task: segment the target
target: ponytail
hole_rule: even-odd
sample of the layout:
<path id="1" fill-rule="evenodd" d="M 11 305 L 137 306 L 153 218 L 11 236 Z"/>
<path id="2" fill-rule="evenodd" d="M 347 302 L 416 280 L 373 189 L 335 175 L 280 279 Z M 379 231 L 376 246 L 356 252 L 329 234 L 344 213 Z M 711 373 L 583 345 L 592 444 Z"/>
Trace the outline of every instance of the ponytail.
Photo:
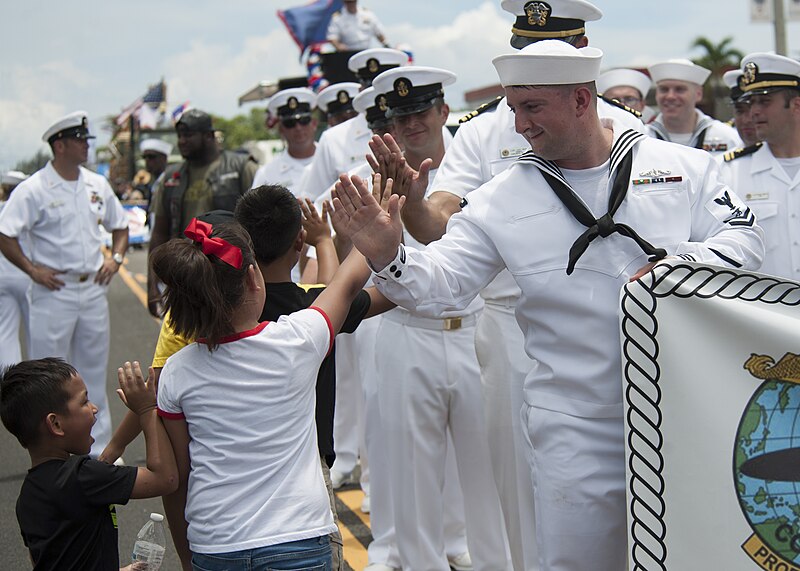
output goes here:
<path id="1" fill-rule="evenodd" d="M 155 249 L 151 257 L 151 269 L 166 286 L 161 299 L 169 315 L 169 325 L 178 334 L 191 339 L 204 338 L 210 351 L 215 350 L 221 339 L 234 333 L 231 320 L 234 311 L 242 302 L 245 292 L 245 280 L 249 266 L 255 264 L 249 234 L 237 223 L 232 222 L 208 226 L 208 236 L 193 237 L 194 242 L 177 237 Z M 208 242 L 213 242 L 214 248 L 209 248 Z M 238 267 L 234 262 L 238 256 Z M 226 247 L 220 249 L 220 243 Z"/>

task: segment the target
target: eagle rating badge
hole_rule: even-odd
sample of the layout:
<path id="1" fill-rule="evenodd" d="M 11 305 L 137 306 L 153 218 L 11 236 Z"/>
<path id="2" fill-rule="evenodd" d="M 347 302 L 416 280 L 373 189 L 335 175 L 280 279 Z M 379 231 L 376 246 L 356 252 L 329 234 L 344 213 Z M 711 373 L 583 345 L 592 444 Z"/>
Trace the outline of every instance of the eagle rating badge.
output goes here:
<path id="1" fill-rule="evenodd" d="M 800 356 L 788 352 L 776 364 L 770 356 L 752 355 L 743 366 L 756 378 L 763 381 L 755 391 L 742 416 L 737 435 L 734 456 L 734 475 L 736 490 L 744 515 L 754 533 L 741 546 L 762 569 L 788 571 L 800 569 Z"/>

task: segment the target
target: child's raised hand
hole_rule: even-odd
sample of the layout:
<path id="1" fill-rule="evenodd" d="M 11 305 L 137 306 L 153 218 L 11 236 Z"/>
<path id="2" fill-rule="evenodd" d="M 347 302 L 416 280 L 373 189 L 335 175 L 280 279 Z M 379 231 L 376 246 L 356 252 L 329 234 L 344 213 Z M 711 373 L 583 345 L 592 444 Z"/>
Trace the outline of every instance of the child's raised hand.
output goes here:
<path id="1" fill-rule="evenodd" d="M 155 409 L 157 405 L 155 389 L 153 382 L 146 382 L 143 377 L 139 363 L 135 360 L 133 363 L 129 362 L 125 362 L 123 367 L 118 368 L 118 379 L 120 387 L 117 392 L 124 404 L 133 412 L 139 416 Z M 150 380 L 154 378 L 154 371 L 151 366 L 148 371 Z"/>
<path id="2" fill-rule="evenodd" d="M 309 198 L 297 199 L 303 215 L 302 223 L 303 227 L 306 231 L 306 241 L 309 245 L 315 246 L 322 240 L 331 238 L 331 229 L 328 223 L 328 212 L 324 208 L 321 216 L 317 211 L 313 203 Z"/>

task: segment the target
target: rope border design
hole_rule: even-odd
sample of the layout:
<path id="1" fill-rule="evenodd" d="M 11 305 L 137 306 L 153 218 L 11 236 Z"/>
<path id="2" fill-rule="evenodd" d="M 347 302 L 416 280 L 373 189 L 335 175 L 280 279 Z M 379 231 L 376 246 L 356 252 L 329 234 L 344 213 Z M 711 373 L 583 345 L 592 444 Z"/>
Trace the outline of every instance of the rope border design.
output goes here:
<path id="1" fill-rule="evenodd" d="M 662 415 L 660 408 L 661 394 L 659 383 L 661 373 L 657 360 L 659 354 L 658 335 L 659 325 L 655 315 L 659 299 L 674 296 L 682 298 L 698 297 L 705 299 L 716 297 L 775 305 L 800 306 L 800 284 L 774 277 L 691 263 L 660 263 L 648 276 L 624 286 L 621 298 L 621 322 L 623 374 L 625 388 L 628 454 L 627 460 L 631 475 L 628 486 L 631 497 L 630 505 L 633 571 L 666 571 L 667 546 L 665 542 L 667 533 L 664 517 L 667 508 L 663 499 L 665 484 L 663 477 L 664 459 L 661 453 L 663 438 L 660 430 Z"/>

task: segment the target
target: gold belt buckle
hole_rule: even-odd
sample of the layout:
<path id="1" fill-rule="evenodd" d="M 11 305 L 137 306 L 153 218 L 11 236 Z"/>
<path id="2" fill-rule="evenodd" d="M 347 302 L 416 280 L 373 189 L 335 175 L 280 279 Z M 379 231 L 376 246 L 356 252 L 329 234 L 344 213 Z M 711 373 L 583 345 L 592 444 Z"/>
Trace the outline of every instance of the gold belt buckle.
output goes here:
<path id="1" fill-rule="evenodd" d="M 88 274 L 80 274 L 78 278 L 78 281 L 81 283 L 86 282 L 89 278 L 90 274 L 86 273 Z"/>
<path id="2" fill-rule="evenodd" d="M 462 326 L 462 317 L 451 317 L 444 319 L 444 331 L 459 330 Z"/>

